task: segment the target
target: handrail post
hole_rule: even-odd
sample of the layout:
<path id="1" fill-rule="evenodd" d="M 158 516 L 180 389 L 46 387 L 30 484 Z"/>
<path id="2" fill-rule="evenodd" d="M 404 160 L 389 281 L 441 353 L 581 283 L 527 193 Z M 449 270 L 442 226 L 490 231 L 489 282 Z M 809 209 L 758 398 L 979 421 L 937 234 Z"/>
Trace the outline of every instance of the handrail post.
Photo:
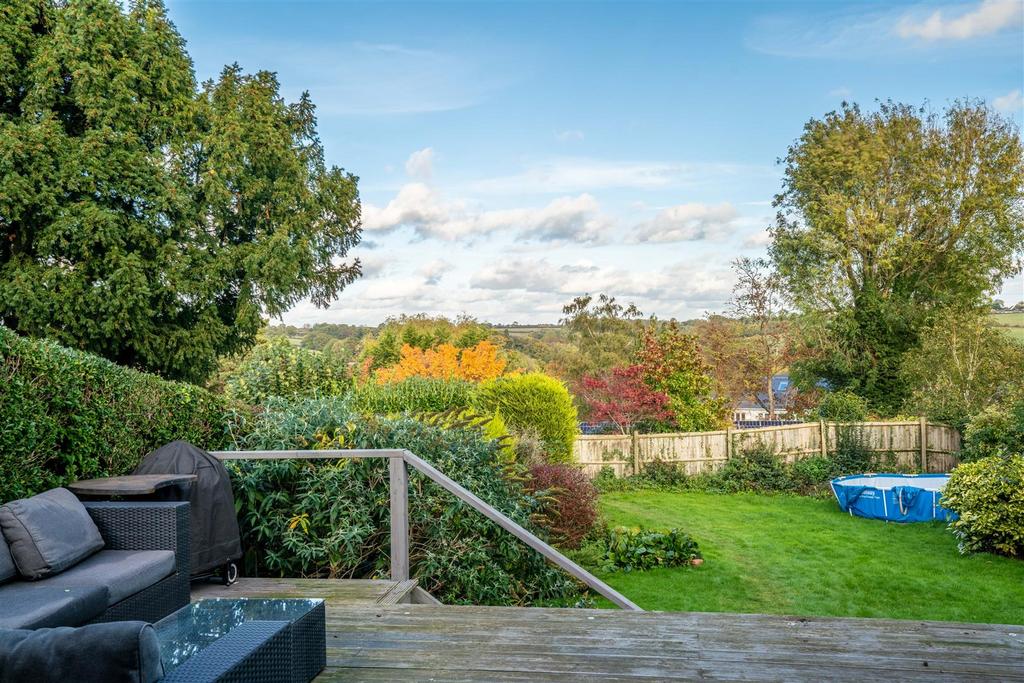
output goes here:
<path id="1" fill-rule="evenodd" d="M 408 472 L 405 459 L 399 455 L 389 457 L 390 529 L 390 572 L 392 581 L 404 581 L 410 579 L 408 508 Z"/>

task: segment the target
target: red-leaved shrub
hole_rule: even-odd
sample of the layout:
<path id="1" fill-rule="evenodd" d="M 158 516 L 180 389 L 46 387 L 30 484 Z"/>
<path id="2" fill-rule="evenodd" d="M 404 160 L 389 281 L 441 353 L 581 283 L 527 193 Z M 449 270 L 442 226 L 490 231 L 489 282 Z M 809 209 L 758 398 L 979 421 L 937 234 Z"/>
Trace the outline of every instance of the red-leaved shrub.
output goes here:
<path id="1" fill-rule="evenodd" d="M 528 487 L 545 500 L 545 506 L 537 521 L 550 531 L 556 544 L 569 548 L 576 548 L 596 523 L 598 515 L 597 504 L 597 491 L 583 472 L 575 467 L 563 464 L 538 464 L 530 468 L 531 478 Z"/>

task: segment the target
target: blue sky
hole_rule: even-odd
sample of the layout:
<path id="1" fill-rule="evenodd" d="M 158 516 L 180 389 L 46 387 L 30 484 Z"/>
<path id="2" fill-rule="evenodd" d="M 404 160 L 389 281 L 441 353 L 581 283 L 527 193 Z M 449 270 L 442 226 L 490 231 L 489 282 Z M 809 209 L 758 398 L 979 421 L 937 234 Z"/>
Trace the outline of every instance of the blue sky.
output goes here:
<path id="1" fill-rule="evenodd" d="M 318 107 L 319 130 L 330 162 L 358 174 L 364 207 L 364 243 L 353 253 L 363 260 L 365 275 L 326 310 L 300 303 L 283 318 L 294 325 L 322 321 L 373 324 L 400 313 L 468 314 L 494 322 L 555 322 L 563 304 L 580 293 L 607 292 L 661 317 L 691 318 L 724 308 L 733 284 L 729 263 L 738 256 L 763 254 L 780 172 L 776 162 L 809 119 L 822 116 L 845 99 L 867 105 L 888 98 L 941 109 L 957 97 L 983 98 L 1021 125 L 1024 111 L 1024 2 L 988 0 L 957 4 L 764 2 L 548 3 L 219 2 L 168 0 L 170 16 L 186 40 L 200 78 L 214 77 L 227 62 L 277 72 L 287 99 L 308 90 Z M 1006 301 L 1021 300 L 1024 286 L 1019 275 L 1003 288 Z"/>

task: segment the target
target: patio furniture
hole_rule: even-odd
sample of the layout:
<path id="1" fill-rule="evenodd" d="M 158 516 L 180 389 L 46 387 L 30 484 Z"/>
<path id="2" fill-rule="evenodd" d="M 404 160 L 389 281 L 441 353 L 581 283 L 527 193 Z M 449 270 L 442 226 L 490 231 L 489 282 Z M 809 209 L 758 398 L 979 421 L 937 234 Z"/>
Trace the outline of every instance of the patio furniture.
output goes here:
<path id="1" fill-rule="evenodd" d="M 178 499 L 190 501 L 191 507 L 191 575 L 194 579 L 218 575 L 226 586 L 237 580 L 238 571 L 237 564 L 242 556 L 241 540 L 230 477 L 224 465 L 209 453 L 185 441 L 178 440 L 164 445 L 146 455 L 135 470 L 135 476 L 189 475 L 194 479 L 185 496 Z"/>
<path id="2" fill-rule="evenodd" d="M 62 627 L 31 630 L 12 630 L 0 629 L 0 681 L 30 681 L 34 683 L 72 683 L 78 681 L 102 681 L 106 683 L 154 683 L 162 679 L 163 674 L 158 641 L 151 625 L 137 620 L 88 625 L 76 628 Z"/>
<path id="3" fill-rule="evenodd" d="M 182 474 L 152 474 L 150 475 L 132 475 L 82 480 L 69 484 L 67 488 L 81 498 L 143 497 L 171 495 L 174 500 L 188 499 L 187 488 L 198 478 L 194 475 Z"/>
<path id="4" fill-rule="evenodd" d="M 309 682 L 326 666 L 324 601 L 317 599 L 208 599 L 192 603 L 154 624 L 167 681 L 220 681 L 224 680 Z"/>
<path id="5" fill-rule="evenodd" d="M 0 508 L 0 628 L 30 629 L 126 620 L 156 621 L 189 603 L 189 505 L 185 502 L 79 502 L 68 489 L 53 489 L 37 496 L 9 503 Z"/>

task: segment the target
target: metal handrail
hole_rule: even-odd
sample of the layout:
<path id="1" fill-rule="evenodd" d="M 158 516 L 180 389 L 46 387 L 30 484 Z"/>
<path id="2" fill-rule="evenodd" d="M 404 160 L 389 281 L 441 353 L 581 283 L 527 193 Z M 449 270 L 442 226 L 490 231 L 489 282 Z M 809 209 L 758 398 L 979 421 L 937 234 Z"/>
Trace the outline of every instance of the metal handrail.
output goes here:
<path id="1" fill-rule="evenodd" d="M 408 466 L 412 467 L 541 554 L 550 562 L 573 576 L 622 609 L 642 611 L 640 607 L 551 546 L 418 456 L 405 449 L 339 449 L 333 450 L 231 451 L 218 451 L 211 453 L 220 460 L 270 460 L 293 459 L 318 460 L 361 458 L 389 458 L 389 475 L 391 529 L 391 576 L 393 580 L 407 580 L 409 575 L 408 484 Z"/>

